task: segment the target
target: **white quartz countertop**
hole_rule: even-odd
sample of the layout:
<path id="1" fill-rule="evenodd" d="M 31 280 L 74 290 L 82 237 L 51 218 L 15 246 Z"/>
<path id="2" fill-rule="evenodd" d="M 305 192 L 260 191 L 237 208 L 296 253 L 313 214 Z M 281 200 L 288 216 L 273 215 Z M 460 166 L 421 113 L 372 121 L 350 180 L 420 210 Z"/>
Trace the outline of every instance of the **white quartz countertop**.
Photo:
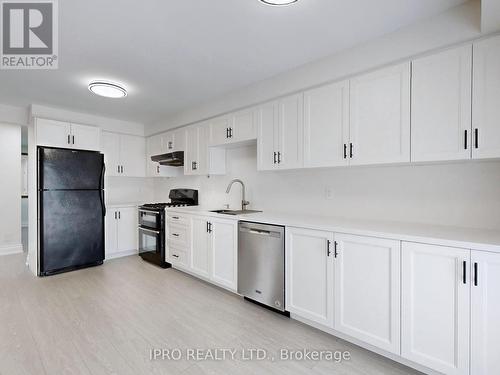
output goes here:
<path id="1" fill-rule="evenodd" d="M 215 209 L 199 206 L 168 208 L 166 212 L 171 213 L 175 212 L 181 214 L 201 215 L 239 221 L 247 221 L 272 224 L 293 227 L 298 227 L 332 232 L 353 234 L 400 240 L 404 241 L 425 243 L 485 251 L 500 252 L 500 231 L 424 224 L 355 219 L 338 217 L 322 216 L 311 214 L 301 214 L 267 211 L 260 213 L 256 213 L 240 215 L 228 215 L 209 212 Z"/>

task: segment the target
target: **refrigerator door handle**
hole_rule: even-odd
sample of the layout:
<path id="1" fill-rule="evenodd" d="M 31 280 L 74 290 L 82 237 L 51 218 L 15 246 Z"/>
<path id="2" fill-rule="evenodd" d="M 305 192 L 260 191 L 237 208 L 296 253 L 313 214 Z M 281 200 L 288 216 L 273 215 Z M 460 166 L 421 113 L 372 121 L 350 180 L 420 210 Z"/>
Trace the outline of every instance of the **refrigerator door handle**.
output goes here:
<path id="1" fill-rule="evenodd" d="M 103 214 L 103 216 L 106 216 L 106 207 L 104 201 L 104 177 L 106 168 L 104 163 L 103 161 L 100 179 L 100 187 L 99 185 L 101 203 Z"/>

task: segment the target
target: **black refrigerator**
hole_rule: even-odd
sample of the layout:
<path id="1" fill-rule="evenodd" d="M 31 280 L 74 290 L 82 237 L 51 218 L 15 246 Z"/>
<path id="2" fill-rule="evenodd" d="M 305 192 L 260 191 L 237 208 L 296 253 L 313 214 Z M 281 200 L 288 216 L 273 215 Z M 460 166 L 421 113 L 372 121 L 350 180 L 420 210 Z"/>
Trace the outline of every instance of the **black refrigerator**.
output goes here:
<path id="1" fill-rule="evenodd" d="M 39 275 L 46 276 L 102 264 L 104 260 L 104 218 L 105 214 L 104 191 L 104 175 L 105 169 L 103 155 L 98 152 L 42 147 L 38 147 L 37 151 L 38 163 L 38 221 Z"/>

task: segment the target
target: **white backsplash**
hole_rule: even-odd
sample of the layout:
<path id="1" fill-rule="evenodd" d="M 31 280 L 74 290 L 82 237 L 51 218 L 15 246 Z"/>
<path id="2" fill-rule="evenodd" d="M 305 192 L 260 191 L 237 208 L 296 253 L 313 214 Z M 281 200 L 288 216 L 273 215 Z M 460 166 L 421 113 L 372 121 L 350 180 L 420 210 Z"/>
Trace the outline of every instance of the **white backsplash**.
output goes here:
<path id="1" fill-rule="evenodd" d="M 189 176 L 169 179 L 154 179 L 154 201 L 167 201 L 170 188 L 194 188 L 199 190 L 201 205 L 217 208 L 229 203 L 232 208 L 239 208 L 241 203 L 240 186 L 235 184 L 229 196 L 225 193 L 228 183 L 234 178 L 241 178 L 247 186 L 247 198 L 251 203 L 251 208 L 255 209 L 369 219 L 435 224 L 494 229 L 500 229 L 500 161 L 472 161 L 426 165 L 404 165 L 311 169 L 285 171 L 257 172 L 256 146 L 249 146 L 227 150 L 227 175 L 204 177 Z M 332 194 L 331 199 L 326 198 L 328 188 Z"/>
<path id="2" fill-rule="evenodd" d="M 107 204 L 139 203 L 150 202 L 154 201 L 154 182 L 152 178 L 115 177 L 105 177 L 105 195 Z"/>

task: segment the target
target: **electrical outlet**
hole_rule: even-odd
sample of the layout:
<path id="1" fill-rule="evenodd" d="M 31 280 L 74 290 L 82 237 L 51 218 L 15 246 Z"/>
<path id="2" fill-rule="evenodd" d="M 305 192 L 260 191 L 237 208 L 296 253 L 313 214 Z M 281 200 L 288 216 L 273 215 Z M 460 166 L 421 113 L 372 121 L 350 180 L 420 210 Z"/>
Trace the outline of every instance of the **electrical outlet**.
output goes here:
<path id="1" fill-rule="evenodd" d="M 334 196 L 334 192 L 332 187 L 328 186 L 325 189 L 325 198 L 328 200 L 332 200 Z"/>

